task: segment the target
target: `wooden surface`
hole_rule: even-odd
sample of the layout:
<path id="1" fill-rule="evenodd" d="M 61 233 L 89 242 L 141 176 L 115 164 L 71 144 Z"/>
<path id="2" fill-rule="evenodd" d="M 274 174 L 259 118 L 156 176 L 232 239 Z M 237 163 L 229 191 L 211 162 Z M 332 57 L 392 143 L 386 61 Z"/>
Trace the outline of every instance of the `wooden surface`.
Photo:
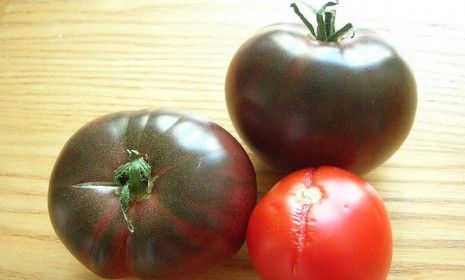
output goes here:
<path id="1" fill-rule="evenodd" d="M 58 1 L 52 0 L 10 1 L 0 0 L 0 279 L 99 279 L 75 260 L 57 238 L 49 221 L 47 209 L 48 180 L 54 160 L 67 139 L 83 124 L 99 115 L 120 110 L 144 108 L 176 108 L 208 116 L 237 136 L 229 120 L 224 101 L 224 79 L 230 58 L 242 42 L 260 27 L 276 22 L 297 21 L 285 0 L 221 0 L 127 1 L 113 0 L 91 1 Z M 388 162 L 365 176 L 377 189 L 384 199 L 392 219 L 395 249 L 390 279 L 465 279 L 465 21 L 458 1 L 380 1 L 346 0 L 339 6 L 340 25 L 350 18 L 355 26 L 373 28 L 392 42 L 410 64 L 416 76 L 419 93 L 419 106 L 413 130 L 402 147 Z M 244 246 L 231 260 L 200 279 L 258 279 Z M 258 175 L 259 191 L 262 195 L 282 176 L 250 153 Z"/>

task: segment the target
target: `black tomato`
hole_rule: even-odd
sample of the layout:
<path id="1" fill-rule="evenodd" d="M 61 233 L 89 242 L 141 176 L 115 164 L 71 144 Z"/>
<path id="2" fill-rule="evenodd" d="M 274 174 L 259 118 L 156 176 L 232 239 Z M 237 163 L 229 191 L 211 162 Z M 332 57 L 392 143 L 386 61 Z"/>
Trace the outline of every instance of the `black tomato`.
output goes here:
<path id="1" fill-rule="evenodd" d="M 353 38 L 327 42 L 312 38 L 304 24 L 278 24 L 262 29 L 242 45 L 231 61 L 227 75 L 225 88 L 228 111 L 235 127 L 241 137 L 262 159 L 280 169 L 291 170 L 312 166 L 329 165 L 337 166 L 359 173 L 364 173 L 383 163 L 396 151 L 406 138 L 412 126 L 416 109 L 417 97 L 415 80 L 407 65 L 393 47 L 376 37 L 360 34 Z"/>
<path id="2" fill-rule="evenodd" d="M 100 276 L 113 278 L 131 275 L 153 279 L 190 278 L 224 261 L 236 252 L 244 242 L 248 220 L 256 201 L 256 182 L 254 169 L 246 153 L 238 142 L 224 129 L 208 120 L 190 115 L 165 111 L 126 111 L 103 116 L 89 123 L 72 136 L 63 149 L 57 160 L 50 180 L 49 197 L 49 214 L 56 233 L 73 255 L 88 268 Z"/>

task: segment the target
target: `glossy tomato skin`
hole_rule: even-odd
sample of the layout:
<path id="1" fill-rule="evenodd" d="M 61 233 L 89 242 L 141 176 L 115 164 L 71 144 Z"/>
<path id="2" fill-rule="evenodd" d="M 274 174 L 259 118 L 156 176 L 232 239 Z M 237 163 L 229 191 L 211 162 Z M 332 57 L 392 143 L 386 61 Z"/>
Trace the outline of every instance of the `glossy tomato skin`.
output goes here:
<path id="1" fill-rule="evenodd" d="M 417 97 L 414 77 L 405 63 L 392 47 L 375 37 L 358 34 L 355 39 L 346 39 L 338 43 L 319 42 L 311 39 L 306 28 L 296 24 L 280 24 L 263 29 L 243 44 L 232 59 L 226 79 L 226 98 L 229 114 L 240 136 L 262 159 L 280 169 L 293 170 L 310 166 L 330 165 L 337 166 L 359 173 L 365 173 L 387 160 L 398 148 L 406 138 L 412 126 L 416 109 Z"/>
<path id="2" fill-rule="evenodd" d="M 361 178 L 347 171 L 334 167 L 324 167 L 303 169 L 290 174 L 277 183 L 258 203 L 250 218 L 247 236 L 247 244 L 252 261 L 262 280 L 377 280 L 386 279 L 389 271 L 392 255 L 392 238 L 389 217 L 381 199 L 372 186 Z M 299 194 L 302 189 L 308 189 L 315 186 L 321 193 L 321 200 L 316 203 L 305 202 Z"/>
<path id="3" fill-rule="evenodd" d="M 101 276 L 112 278 L 134 275 L 142 278 L 159 279 L 188 279 L 224 261 L 236 252 L 244 242 L 248 219 L 256 201 L 256 182 L 254 169 L 246 153 L 238 142 L 221 127 L 205 119 L 170 111 L 146 111 L 121 112 L 103 116 L 84 126 L 68 141 L 58 158 L 51 176 L 48 199 L 50 217 L 57 235 L 76 258 L 92 271 Z M 130 234 L 122 215 L 120 200 L 113 187 L 77 188 L 73 185 L 89 182 L 111 182 L 113 171 L 128 160 L 127 149 L 137 150 L 145 156 L 152 168 L 152 175 L 155 179 L 152 193 L 148 199 L 130 203 L 129 215 L 135 228 L 134 232 Z"/>

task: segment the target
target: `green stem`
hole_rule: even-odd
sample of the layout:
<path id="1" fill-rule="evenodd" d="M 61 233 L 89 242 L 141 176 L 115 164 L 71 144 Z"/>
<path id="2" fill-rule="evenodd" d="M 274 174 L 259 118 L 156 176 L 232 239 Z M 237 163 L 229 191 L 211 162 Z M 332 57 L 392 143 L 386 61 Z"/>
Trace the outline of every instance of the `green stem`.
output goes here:
<path id="1" fill-rule="evenodd" d="M 121 166 L 114 172 L 113 177 L 113 181 L 121 186 L 128 185 L 131 196 L 131 200 L 139 200 L 145 198 L 149 194 L 148 190 L 150 189 L 152 183 L 151 170 L 151 166 L 146 162 L 141 154 L 136 151 L 132 150 L 128 150 L 129 156 L 129 161 Z"/>
<path id="2" fill-rule="evenodd" d="M 313 26 L 306 18 L 299 9 L 296 3 L 292 3 L 291 6 L 296 14 L 302 21 L 309 30 L 311 35 L 315 39 L 320 41 L 329 42 L 336 42 L 343 38 L 346 33 L 353 29 L 353 27 L 351 23 L 346 24 L 344 27 L 336 31 L 335 26 L 336 11 L 334 9 L 327 11 L 326 8 L 339 4 L 339 1 L 330 1 L 317 10 L 308 4 L 304 2 L 300 1 L 314 13 L 317 21 L 317 25 L 316 32 Z"/>
<path id="3" fill-rule="evenodd" d="M 120 187 L 117 193 L 120 195 L 121 208 L 123 213 L 123 216 L 130 232 L 134 232 L 134 227 L 129 217 L 129 203 L 132 201 L 136 201 L 146 199 L 152 191 L 153 183 L 153 179 L 151 176 L 151 166 L 146 162 L 141 154 L 133 150 L 128 150 L 129 156 L 129 161 L 118 168 L 113 174 L 113 179 L 114 183 L 120 186 Z"/>
<path id="4" fill-rule="evenodd" d="M 326 42 L 327 40 L 327 33 L 325 29 L 325 24 L 323 14 L 319 13 L 316 14 L 317 22 L 317 38 L 319 41 L 323 41 Z"/>
<path id="5" fill-rule="evenodd" d="M 329 38 L 330 38 L 333 33 L 335 33 L 335 11 L 329 11 L 325 12 L 325 17 L 324 21 L 325 23 L 325 27 L 326 37 Z"/>
<path id="6" fill-rule="evenodd" d="M 309 30 L 314 39 L 317 39 L 317 34 L 316 36 L 315 30 L 313 26 L 305 17 L 300 11 L 296 4 L 294 3 L 292 3 L 291 6 L 294 10 L 294 11 L 299 17 Z"/>
<path id="7" fill-rule="evenodd" d="M 132 234 L 134 231 L 134 227 L 130 219 L 129 218 L 129 207 L 130 195 L 129 186 L 127 185 L 123 185 L 125 186 L 122 186 L 119 192 L 120 198 L 121 207 L 124 219 L 125 219 L 128 229 Z"/>
<path id="8" fill-rule="evenodd" d="M 353 29 L 353 27 L 351 23 L 347 23 L 344 27 L 340 29 L 336 32 L 331 35 L 328 39 L 329 42 L 335 42 L 337 41 L 349 31 Z M 352 38 L 354 35 L 351 36 L 351 37 Z"/>

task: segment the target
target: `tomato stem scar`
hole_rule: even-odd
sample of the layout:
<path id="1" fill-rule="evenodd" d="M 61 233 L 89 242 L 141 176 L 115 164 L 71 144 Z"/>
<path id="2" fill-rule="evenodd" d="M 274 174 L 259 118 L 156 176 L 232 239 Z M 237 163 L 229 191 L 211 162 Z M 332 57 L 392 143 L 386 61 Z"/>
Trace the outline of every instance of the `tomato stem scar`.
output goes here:
<path id="1" fill-rule="evenodd" d="M 321 190 L 317 187 L 316 186 L 312 186 L 308 188 L 304 187 L 298 189 L 295 194 L 300 201 L 306 204 L 316 204 L 321 202 L 322 196 Z"/>

